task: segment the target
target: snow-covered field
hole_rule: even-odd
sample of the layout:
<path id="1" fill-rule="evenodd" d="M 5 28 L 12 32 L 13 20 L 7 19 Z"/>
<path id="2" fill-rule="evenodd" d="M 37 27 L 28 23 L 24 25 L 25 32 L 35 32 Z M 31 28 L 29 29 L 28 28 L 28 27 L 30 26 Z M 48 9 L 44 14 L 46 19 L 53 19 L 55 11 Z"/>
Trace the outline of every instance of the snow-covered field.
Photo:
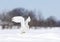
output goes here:
<path id="1" fill-rule="evenodd" d="M 0 42 L 60 42 L 60 27 L 56 27 L 54 28 L 53 26 L 53 29 L 50 29 L 49 27 L 46 29 L 43 28 L 39 29 L 30 29 L 27 33 L 21 34 L 21 33 L 20 29 L 8 29 L 0 30 Z M 38 28 L 39 28 L 39 27 L 38 26 Z"/>

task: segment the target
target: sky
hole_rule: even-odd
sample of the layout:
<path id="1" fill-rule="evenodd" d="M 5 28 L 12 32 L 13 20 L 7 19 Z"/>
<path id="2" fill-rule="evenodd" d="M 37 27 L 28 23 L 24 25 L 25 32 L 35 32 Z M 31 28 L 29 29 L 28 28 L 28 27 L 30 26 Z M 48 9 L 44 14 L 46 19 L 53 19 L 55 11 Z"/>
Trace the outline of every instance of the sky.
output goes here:
<path id="1" fill-rule="evenodd" d="M 15 8 L 20 8 L 18 7 L 23 8 L 30 10 L 39 11 L 41 12 L 43 17 L 46 18 L 50 16 L 55 16 L 57 20 L 60 20 L 60 0 L 0 0 L 0 12 L 5 11 L 11 10 Z"/>

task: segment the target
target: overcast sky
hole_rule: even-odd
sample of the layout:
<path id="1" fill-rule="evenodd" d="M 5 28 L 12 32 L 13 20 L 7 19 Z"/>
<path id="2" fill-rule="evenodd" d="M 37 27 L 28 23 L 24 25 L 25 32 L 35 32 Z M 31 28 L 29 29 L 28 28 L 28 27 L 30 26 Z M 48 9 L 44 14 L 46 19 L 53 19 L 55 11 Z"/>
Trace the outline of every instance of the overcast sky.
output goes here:
<path id="1" fill-rule="evenodd" d="M 46 18 L 50 16 L 55 16 L 59 21 L 60 19 L 60 0 L 0 0 L 0 11 L 5 11 L 9 10 L 20 7 L 25 8 L 30 10 L 34 10 L 41 11 L 44 17 Z"/>

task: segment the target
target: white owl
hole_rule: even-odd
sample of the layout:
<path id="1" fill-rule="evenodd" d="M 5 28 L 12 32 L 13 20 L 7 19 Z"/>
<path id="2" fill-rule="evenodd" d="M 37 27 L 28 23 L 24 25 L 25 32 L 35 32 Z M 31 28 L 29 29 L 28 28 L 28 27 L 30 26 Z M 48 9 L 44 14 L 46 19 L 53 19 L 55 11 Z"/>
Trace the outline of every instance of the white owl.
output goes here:
<path id="1" fill-rule="evenodd" d="M 24 17 L 20 16 L 16 16 L 12 18 L 12 22 L 13 21 L 17 23 L 21 23 L 21 29 L 20 29 L 22 33 L 24 33 L 28 31 L 29 29 L 29 25 L 28 24 L 31 20 L 31 18 L 29 16 L 25 21 Z"/>

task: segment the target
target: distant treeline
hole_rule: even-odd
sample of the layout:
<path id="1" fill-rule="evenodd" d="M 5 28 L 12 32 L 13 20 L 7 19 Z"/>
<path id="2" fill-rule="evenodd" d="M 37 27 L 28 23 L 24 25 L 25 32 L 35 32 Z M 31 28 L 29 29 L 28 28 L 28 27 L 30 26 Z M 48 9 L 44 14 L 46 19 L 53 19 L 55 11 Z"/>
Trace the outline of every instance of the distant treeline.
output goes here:
<path id="1" fill-rule="evenodd" d="M 60 27 L 60 21 L 56 20 L 56 17 L 52 16 L 51 16 L 46 19 L 44 19 L 44 16 L 43 18 L 41 13 L 37 13 L 31 10 L 28 10 L 24 8 L 16 8 L 10 11 L 1 13 L 0 15 L 0 19 L 2 22 L 6 21 L 4 22 L 9 22 L 14 24 L 15 25 L 19 25 L 19 23 L 12 22 L 11 18 L 12 20 L 12 17 L 17 16 L 23 16 L 26 20 L 29 15 L 31 18 L 31 22 L 29 24 L 31 28 L 33 26 L 38 27 L 36 26 L 43 27 Z M 38 14 L 38 16 L 35 15 Z"/>

